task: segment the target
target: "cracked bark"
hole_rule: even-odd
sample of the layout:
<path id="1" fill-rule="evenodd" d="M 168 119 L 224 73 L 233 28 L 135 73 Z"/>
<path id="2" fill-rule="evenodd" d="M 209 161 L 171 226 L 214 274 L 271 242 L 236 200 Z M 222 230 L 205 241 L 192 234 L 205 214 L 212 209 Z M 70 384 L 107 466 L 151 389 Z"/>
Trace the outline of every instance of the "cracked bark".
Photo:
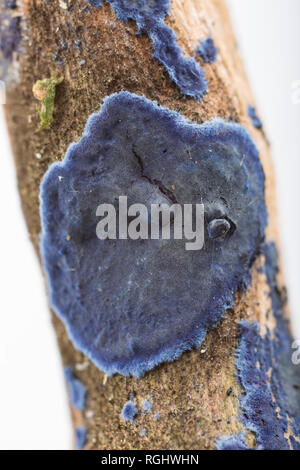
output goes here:
<path id="1" fill-rule="evenodd" d="M 40 226 L 38 193 L 40 181 L 50 163 L 62 159 L 70 143 L 79 139 L 89 115 L 98 110 L 104 97 L 122 89 L 143 95 L 200 123 L 217 116 L 227 120 L 231 117 L 248 129 L 258 147 L 266 176 L 266 199 L 269 215 L 267 240 L 278 242 L 275 187 L 268 143 L 263 133 L 253 128 L 246 111 L 248 104 L 254 102 L 237 49 L 224 0 L 173 0 L 171 14 L 166 21 L 177 34 L 179 43 L 186 54 L 193 55 L 199 40 L 212 33 L 220 54 L 217 63 L 203 65 L 209 84 L 209 91 L 200 103 L 182 96 L 178 88 L 170 80 L 165 70 L 152 56 L 151 42 L 146 35 L 135 36 L 136 26 L 134 22 L 123 23 L 117 20 L 113 9 L 106 3 L 96 11 L 83 1 L 72 2 L 72 13 L 62 8 L 58 1 L 24 0 L 18 11 L 22 16 L 23 37 L 21 54 L 15 54 L 13 66 L 18 64 L 17 79 L 7 82 L 7 97 L 6 116 L 17 169 L 19 190 L 30 237 L 38 254 Z M 53 313 L 53 319 L 63 363 L 72 366 L 83 364 L 75 374 L 88 388 L 86 412 L 82 413 L 72 409 L 73 427 L 86 426 L 88 435 L 86 449 L 213 449 L 219 436 L 245 432 L 248 444 L 255 445 L 255 435 L 245 429 L 238 417 L 240 412 L 239 398 L 243 391 L 236 378 L 235 353 L 238 340 L 237 322 L 243 319 L 257 322 L 263 327 L 272 329 L 275 321 L 271 306 L 269 317 L 265 316 L 265 306 L 269 301 L 267 279 L 258 271 L 264 259 L 258 259 L 252 269 L 253 281 L 246 294 L 237 293 L 235 307 L 227 312 L 216 328 L 209 332 L 200 349 L 184 353 L 180 359 L 172 363 L 163 364 L 139 379 L 116 376 L 109 379 L 71 345 L 63 325 Z M 37 80 L 49 76 L 53 71 L 64 76 L 64 82 L 58 87 L 55 104 L 54 123 L 49 131 L 37 132 L 38 118 L 32 87 Z M 120 418 L 121 409 L 131 394 L 135 396 L 139 409 L 144 398 L 153 400 L 153 414 L 140 414 L 134 424 L 124 423 Z M 85 43 L 84 58 L 74 46 L 64 51 L 64 67 L 53 60 L 63 38 L 70 44 L 79 39 Z M 147 437 L 140 437 L 140 427 L 147 429 Z M 158 422 L 154 418 L 154 414 L 160 412 L 161 418 Z M 86 61 L 84 68 L 79 64 L 82 58 Z M 279 279 L 279 289 L 284 285 Z"/>

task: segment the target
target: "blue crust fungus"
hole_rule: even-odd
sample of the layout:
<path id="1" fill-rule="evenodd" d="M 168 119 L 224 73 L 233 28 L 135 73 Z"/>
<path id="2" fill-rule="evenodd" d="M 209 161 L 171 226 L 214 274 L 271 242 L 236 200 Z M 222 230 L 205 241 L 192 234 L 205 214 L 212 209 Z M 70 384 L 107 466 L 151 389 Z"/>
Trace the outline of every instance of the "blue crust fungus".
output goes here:
<path id="1" fill-rule="evenodd" d="M 250 324 L 247 320 L 239 324 L 240 339 L 237 351 L 237 364 L 238 378 L 245 392 L 240 399 L 242 413 L 241 418 L 245 428 L 255 433 L 256 437 L 256 449 L 273 450 L 279 450 L 300 449 L 300 394 L 299 390 L 300 378 L 300 372 L 299 367 L 293 365 L 291 360 L 292 352 L 291 346 L 293 341 L 290 333 L 289 326 L 284 314 L 285 296 L 278 286 L 276 278 L 278 271 L 277 254 L 275 244 L 264 244 L 262 251 L 266 258 L 265 272 L 270 291 L 270 296 L 276 323 L 274 331 L 267 330 L 266 334 L 262 336 L 258 324 Z M 238 450 L 242 441 L 234 439 L 230 442 L 222 438 L 216 443 L 219 448 L 230 447 Z"/>
<path id="2" fill-rule="evenodd" d="M 138 410 L 135 403 L 133 401 L 129 401 L 124 404 L 124 405 L 121 412 L 121 416 L 123 420 L 133 423 L 138 413 Z"/>
<path id="3" fill-rule="evenodd" d="M 253 106 L 249 105 L 248 108 L 247 113 L 248 111 L 248 116 L 251 118 L 253 126 L 257 128 L 258 129 L 262 129 L 263 125 L 262 122 L 258 116 L 256 110 Z"/>
<path id="4" fill-rule="evenodd" d="M 81 381 L 75 377 L 71 367 L 67 366 L 64 369 L 64 373 L 68 388 L 69 398 L 73 407 L 81 411 L 85 409 L 87 389 Z"/>
<path id="5" fill-rule="evenodd" d="M 213 63 L 216 61 L 217 57 L 218 50 L 215 45 L 213 40 L 210 36 L 208 38 L 202 41 L 200 41 L 199 45 L 196 50 L 198 56 L 202 58 L 205 63 Z"/>
<path id="6" fill-rule="evenodd" d="M 87 436 L 86 428 L 85 427 L 81 427 L 79 428 L 75 428 L 76 447 L 76 449 L 81 450 L 84 446 L 86 442 Z"/>
<path id="7" fill-rule="evenodd" d="M 154 52 L 153 56 L 164 66 L 171 79 L 179 88 L 182 94 L 192 97 L 198 100 L 207 92 L 207 83 L 203 69 L 192 57 L 186 58 L 178 44 L 176 36 L 173 30 L 165 24 L 165 19 L 170 11 L 170 0 L 106 0 L 114 9 L 118 18 L 124 22 L 131 20 L 136 21 L 138 33 L 146 33 L 152 42 Z M 85 0 L 93 6 L 98 7 L 104 3 L 100 0 Z"/>
<path id="8" fill-rule="evenodd" d="M 267 220 L 264 196 L 264 176 L 255 145 L 246 131 L 240 125 L 226 123 L 219 119 L 200 125 L 143 97 L 123 91 L 106 98 L 99 113 L 91 115 L 80 142 L 71 144 L 63 161 L 52 165 L 43 178 L 40 195 L 42 227 L 41 252 L 49 286 L 51 304 L 64 323 L 75 346 L 89 357 L 98 367 L 109 375 L 117 372 L 127 375 L 140 376 L 160 363 L 175 360 L 185 351 L 200 345 L 208 329 L 214 327 L 228 308 L 232 307 L 237 289 L 246 287 L 251 280 L 250 269 L 263 240 Z M 114 205 L 117 211 L 119 197 L 126 195 L 129 205 L 137 202 L 143 204 L 151 211 L 151 204 L 181 205 L 203 203 L 205 208 L 205 247 L 198 251 L 186 251 L 185 239 L 113 239 L 99 240 L 96 235 L 96 227 L 99 221 L 96 211 L 99 204 L 106 203 Z M 215 239 L 210 237 L 206 230 L 213 220 L 226 220 L 231 228 Z"/>

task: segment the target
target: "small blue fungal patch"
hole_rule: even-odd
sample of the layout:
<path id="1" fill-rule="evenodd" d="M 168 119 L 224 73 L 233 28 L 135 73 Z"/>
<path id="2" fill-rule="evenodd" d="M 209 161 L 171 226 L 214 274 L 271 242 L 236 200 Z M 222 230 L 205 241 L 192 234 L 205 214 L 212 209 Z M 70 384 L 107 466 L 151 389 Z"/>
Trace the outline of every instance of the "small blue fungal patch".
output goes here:
<path id="1" fill-rule="evenodd" d="M 147 430 L 145 428 L 141 428 L 140 431 L 140 436 L 142 437 L 146 437 L 147 435 Z"/>
<path id="2" fill-rule="evenodd" d="M 9 62 L 11 62 L 13 57 L 13 53 L 18 50 L 18 47 L 21 41 L 21 16 L 13 16 L 10 10 L 2 10 L 0 13 L 0 50 L 4 59 Z"/>
<path id="3" fill-rule="evenodd" d="M 215 45 L 213 40 L 210 36 L 208 38 L 202 41 L 200 41 L 199 45 L 196 50 L 197 54 L 200 58 L 202 58 L 205 63 L 213 63 L 216 61 L 217 57 L 218 50 Z"/>
<path id="4" fill-rule="evenodd" d="M 152 411 L 152 409 L 153 405 L 151 401 L 147 400 L 143 400 L 142 402 L 142 406 L 143 410 L 147 413 L 151 413 Z"/>
<path id="5" fill-rule="evenodd" d="M 81 450 L 84 446 L 86 442 L 87 436 L 86 428 L 85 427 L 81 427 L 79 428 L 75 428 L 75 429 L 76 449 Z"/>
<path id="6" fill-rule="evenodd" d="M 261 129 L 263 126 L 262 122 L 258 116 L 257 115 L 256 110 L 253 106 L 249 105 L 248 108 L 248 115 L 252 120 L 253 126 L 257 128 L 257 129 Z"/>
<path id="7" fill-rule="evenodd" d="M 81 53 L 82 41 L 80 40 L 75 40 L 74 43 L 80 53 Z"/>
<path id="8" fill-rule="evenodd" d="M 158 411 L 156 414 L 155 412 L 154 418 L 157 422 L 158 421 L 161 419 L 161 415 Z"/>
<path id="9" fill-rule="evenodd" d="M 142 33 L 146 33 L 152 42 L 154 52 L 153 56 L 164 66 L 171 79 L 179 88 L 183 94 L 194 98 L 200 100 L 207 90 L 207 83 L 203 69 L 192 57 L 186 58 L 178 44 L 176 35 L 172 29 L 165 24 L 165 19 L 170 11 L 170 0 L 135 0 L 131 1 L 121 0 L 107 0 L 114 9 L 118 18 L 124 22 L 131 20 L 136 21 L 138 34 Z M 102 5 L 102 1 L 86 0 L 93 6 L 98 7 Z"/>
<path id="10" fill-rule="evenodd" d="M 81 411 L 85 410 L 86 397 L 87 389 L 84 385 L 80 380 L 76 378 L 70 366 L 64 367 L 64 372 L 65 378 L 67 382 L 70 400 L 73 407 Z"/>
<path id="11" fill-rule="evenodd" d="M 121 412 L 121 418 L 126 421 L 128 421 L 132 423 L 134 422 L 136 417 L 138 413 L 138 410 L 136 405 L 133 401 L 129 401 L 125 403 Z"/>
<path id="12" fill-rule="evenodd" d="M 240 125 L 227 123 L 219 119 L 199 125 L 188 120 L 184 117 L 145 98 L 124 91 L 107 97 L 98 113 L 91 116 L 80 142 L 70 146 L 63 161 L 52 165 L 43 178 L 40 195 L 42 224 L 41 253 L 49 287 L 51 305 L 65 324 L 72 343 L 108 375 L 118 372 L 124 375 L 140 376 L 160 363 L 177 359 L 184 351 L 200 346 L 208 329 L 214 327 L 234 302 L 235 292 L 240 288 L 246 288 L 251 279 L 250 269 L 263 241 L 267 219 L 264 194 L 264 176 L 257 150 L 248 133 Z M 96 216 L 97 207 L 104 202 L 115 205 L 121 195 L 127 195 L 129 205 L 140 202 L 150 210 L 152 204 L 205 204 L 205 248 L 198 251 L 186 251 L 186 240 L 118 239 L 99 240 L 95 231 L 100 218 Z M 223 228 L 231 227 L 225 235 L 213 224 L 214 220 L 227 220 Z M 217 240 L 210 237 L 217 234 Z"/>

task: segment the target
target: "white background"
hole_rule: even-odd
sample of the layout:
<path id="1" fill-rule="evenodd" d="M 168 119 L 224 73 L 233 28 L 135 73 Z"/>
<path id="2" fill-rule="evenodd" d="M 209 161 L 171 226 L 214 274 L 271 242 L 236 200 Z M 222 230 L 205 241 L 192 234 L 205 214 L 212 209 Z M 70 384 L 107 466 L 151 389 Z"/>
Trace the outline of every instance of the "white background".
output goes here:
<path id="1" fill-rule="evenodd" d="M 66 394 L 55 337 L 51 326 L 44 286 L 36 258 L 28 239 L 17 192 L 14 167 L 2 115 L 0 113 L 0 214 L 1 218 L 0 245 L 0 283 L 1 287 L 0 342 L 0 449 L 67 449 L 71 447 L 71 428 Z M 292 84 L 300 79 L 300 27 L 300 0 L 229 0 L 238 40 L 257 101 L 259 112 L 273 147 L 273 155 L 277 173 L 281 230 L 283 243 L 286 275 L 288 283 L 295 336 L 300 339 L 299 291 L 300 257 L 300 180 L 300 104 L 292 104 Z"/>

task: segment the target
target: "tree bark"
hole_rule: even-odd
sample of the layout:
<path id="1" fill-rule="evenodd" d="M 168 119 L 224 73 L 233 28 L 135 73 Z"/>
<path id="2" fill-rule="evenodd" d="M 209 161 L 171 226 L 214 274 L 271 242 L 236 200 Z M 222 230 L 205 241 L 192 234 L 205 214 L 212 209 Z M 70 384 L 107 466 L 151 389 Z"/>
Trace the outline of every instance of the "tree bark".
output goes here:
<path id="1" fill-rule="evenodd" d="M 104 98 L 123 89 L 142 95 L 200 124 L 215 117 L 238 122 L 247 129 L 256 143 L 266 178 L 266 203 L 268 211 L 267 243 L 279 244 L 274 175 L 268 142 L 263 131 L 254 127 L 247 113 L 248 105 L 254 102 L 237 48 L 226 6 L 223 0 L 173 0 L 166 22 L 175 32 L 185 54 L 201 61 L 194 52 L 200 40 L 212 35 L 218 50 L 218 60 L 212 64 L 203 64 L 209 88 L 201 102 L 183 96 L 162 65 L 154 58 L 151 41 L 146 34 L 136 35 L 136 22 L 120 22 L 109 2 L 96 9 L 84 1 L 64 1 L 24 0 L 12 14 L 21 16 L 22 41 L 9 66 L 9 74 L 6 78 L 7 94 L 6 117 L 16 164 L 21 201 L 31 240 L 39 256 L 40 217 L 39 212 L 39 186 L 44 173 L 52 162 L 62 160 L 70 143 L 80 139 L 88 117 L 99 109 Z M 76 376 L 87 386 L 87 402 L 85 411 L 72 410 L 74 428 L 87 427 L 86 449 L 215 449 L 219 438 L 243 434 L 245 445 L 251 448 L 268 447 L 260 434 L 273 425 L 283 425 L 282 438 L 287 448 L 299 448 L 300 435 L 296 426 L 297 414 L 293 411 L 299 401 L 297 370 L 284 380 L 277 353 L 277 331 L 280 327 L 278 318 L 285 318 L 287 309 L 284 297 L 284 282 L 279 271 L 274 285 L 266 273 L 266 255 L 262 250 L 252 266 L 252 282 L 246 292 L 236 292 L 234 307 L 228 310 L 215 328 L 209 331 L 201 347 L 185 353 L 176 361 L 160 365 L 140 379 L 118 375 L 109 378 L 71 344 L 63 324 L 53 312 L 53 321 L 64 365 L 72 367 Z M 243 334 L 239 325 L 242 320 L 260 325 L 259 337 L 262 341 L 271 334 L 270 347 L 258 351 L 255 361 L 250 359 L 254 378 L 263 372 L 258 362 L 270 364 L 261 388 L 268 387 L 273 400 L 260 405 L 276 411 L 276 417 L 268 415 L 261 429 L 251 427 L 243 400 L 249 393 L 237 364 Z M 40 122 L 32 89 L 37 80 L 51 76 L 53 72 L 65 79 L 56 89 L 54 121 L 49 130 L 37 131 Z M 124 403 L 133 396 L 140 410 L 143 399 L 153 402 L 153 413 L 140 413 L 133 424 L 124 422 L 120 416 Z M 282 383 L 274 392 L 274 376 L 279 377 Z M 62 53 L 61 41 L 70 44 Z M 285 448 L 273 438 L 274 447 Z M 285 338 L 291 345 L 292 339 L 287 331 Z M 82 50 L 74 44 L 79 39 L 82 45 Z M 286 358 L 288 371 L 293 366 Z M 275 299 L 280 305 L 275 312 Z M 286 404 L 293 398 L 293 407 Z M 155 413 L 160 413 L 160 419 L 155 419 Z"/>

